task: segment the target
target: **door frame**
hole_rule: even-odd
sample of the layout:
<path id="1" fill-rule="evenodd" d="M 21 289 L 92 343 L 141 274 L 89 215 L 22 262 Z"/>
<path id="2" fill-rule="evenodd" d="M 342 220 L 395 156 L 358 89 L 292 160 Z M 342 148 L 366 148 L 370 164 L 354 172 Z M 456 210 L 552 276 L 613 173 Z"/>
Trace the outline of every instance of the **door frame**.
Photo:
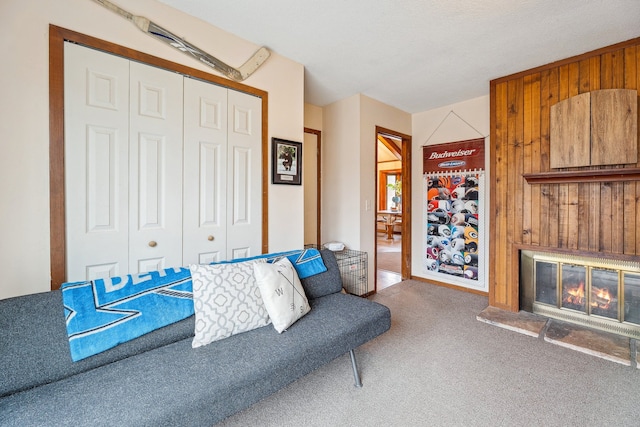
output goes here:
<path id="1" fill-rule="evenodd" d="M 401 140 L 401 158 L 402 163 L 401 167 L 402 193 L 409 196 L 402 199 L 401 211 L 402 217 L 401 231 L 402 235 L 401 248 L 401 280 L 411 279 L 411 221 L 412 216 L 411 179 L 411 152 L 412 136 L 382 127 L 376 125 L 375 140 L 375 189 L 379 188 L 379 181 L 377 164 L 378 160 L 378 134 L 387 135 Z M 377 209 L 373 212 L 374 216 L 374 270 L 376 273 L 374 292 L 377 292 L 377 225 L 375 220 Z M 374 205 L 378 207 L 378 199 Z"/>
<path id="2" fill-rule="evenodd" d="M 317 212 L 316 214 L 317 218 L 317 223 L 316 240 L 318 245 L 321 245 L 322 240 L 321 239 L 321 188 L 322 188 L 321 183 L 322 172 L 321 165 L 321 131 L 305 127 L 304 129 L 304 133 L 312 134 L 316 136 L 317 158 L 317 189 L 316 187 L 317 195 L 317 202 L 316 200 Z"/>
<path id="3" fill-rule="evenodd" d="M 87 35 L 50 24 L 49 29 L 49 144 L 50 190 L 50 246 L 51 290 L 59 289 L 66 280 L 66 243 L 64 149 L 64 42 L 68 41 L 157 67 L 162 68 L 261 98 L 262 104 L 262 227 L 262 253 L 268 252 L 268 92 L 207 73 L 193 68 Z"/>

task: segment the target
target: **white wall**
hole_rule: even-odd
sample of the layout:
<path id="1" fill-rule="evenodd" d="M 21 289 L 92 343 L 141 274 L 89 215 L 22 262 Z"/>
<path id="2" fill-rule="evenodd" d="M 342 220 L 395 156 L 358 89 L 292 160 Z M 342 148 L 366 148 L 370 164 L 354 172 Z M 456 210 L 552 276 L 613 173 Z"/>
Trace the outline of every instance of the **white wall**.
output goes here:
<path id="1" fill-rule="evenodd" d="M 411 115 L 403 111 L 362 95 L 361 118 L 360 126 L 361 132 L 360 144 L 361 148 L 360 158 L 361 172 L 360 204 L 361 210 L 360 237 L 360 249 L 369 253 L 369 274 L 369 290 L 372 291 L 375 275 L 375 267 L 373 260 L 375 249 L 376 229 L 377 191 L 376 182 L 377 168 L 376 155 L 377 139 L 376 126 L 381 127 L 407 135 L 411 135 Z M 369 206 L 369 210 L 364 209 Z"/>
<path id="2" fill-rule="evenodd" d="M 315 130 L 322 131 L 323 125 L 323 108 L 311 104 L 305 103 L 304 106 L 304 126 L 311 129 Z"/>
<path id="3" fill-rule="evenodd" d="M 429 274 L 423 271 L 424 246 L 426 233 L 425 221 L 423 219 L 424 201 L 427 196 L 423 194 L 422 157 L 422 146 L 478 138 L 489 135 L 490 125 L 490 99 L 487 95 L 466 101 L 419 113 L 413 114 L 412 121 L 413 150 L 412 155 L 412 204 L 413 208 L 412 227 L 412 275 L 423 278 L 430 278 Z M 488 242 L 489 210 L 489 137 L 485 141 L 485 201 L 483 211 L 479 212 L 484 224 L 484 247 L 480 249 L 486 254 L 485 261 L 487 261 L 489 246 Z M 488 289 L 488 280 L 485 274 L 485 282 L 481 287 Z M 444 282 L 442 274 L 436 279 Z"/>
<path id="4" fill-rule="evenodd" d="M 129 22 L 93 1 L 85 0 L 5 0 L 0 2 L 0 50 L 3 55 L 3 65 L 0 69 L 0 79 L 3 83 L 3 92 L 0 98 L 0 139 L 3 149 L 0 158 L 0 265 L 3 275 L 0 285 L 0 298 L 50 290 L 49 213 L 49 149 L 48 25 L 53 24 L 215 74 L 213 70 L 143 33 Z M 304 101 L 304 70 L 302 65 L 274 53 L 253 76 L 242 83 L 267 91 L 269 95 L 269 140 L 272 136 L 299 141 L 303 139 Z M 240 65 L 260 47 L 153 0 L 138 0 L 134 2 L 121 2 L 132 13 L 144 16 L 232 65 Z M 303 243 L 303 193 L 301 187 L 269 184 L 269 251 L 277 251 L 300 247 Z"/>
<path id="5" fill-rule="evenodd" d="M 324 108 L 323 135 L 323 201 L 322 224 L 324 241 L 341 241 L 348 248 L 368 252 L 368 290 L 373 291 L 375 274 L 373 259 L 375 247 L 376 179 L 377 168 L 375 156 L 377 140 L 376 125 L 405 134 L 411 134 L 411 115 L 405 112 L 360 94 L 332 104 Z"/>
<path id="6" fill-rule="evenodd" d="M 321 219 L 323 242 L 338 241 L 343 243 L 351 249 L 359 249 L 359 217 L 360 205 L 359 201 L 360 185 L 360 165 L 358 161 L 360 154 L 360 95 L 356 95 L 332 104 L 323 108 L 323 151 L 322 163 L 323 170 L 322 193 L 322 215 Z"/>

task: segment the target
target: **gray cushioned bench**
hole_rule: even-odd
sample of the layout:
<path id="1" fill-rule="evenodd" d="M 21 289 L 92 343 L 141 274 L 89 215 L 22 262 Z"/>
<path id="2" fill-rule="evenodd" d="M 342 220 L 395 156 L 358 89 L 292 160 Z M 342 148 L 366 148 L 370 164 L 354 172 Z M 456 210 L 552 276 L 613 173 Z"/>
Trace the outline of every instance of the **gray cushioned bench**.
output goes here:
<path id="1" fill-rule="evenodd" d="M 81 361 L 72 363 L 67 339 L 60 291 L 56 291 L 0 300 L 0 426 L 86 426 L 90 425 L 209 426 L 247 407 L 328 362 L 350 351 L 357 385 L 360 381 L 352 350 L 388 330 L 390 326 L 390 312 L 384 305 L 341 292 L 342 285 L 336 259 L 330 251 L 322 250 L 322 257 L 329 271 L 301 280 L 313 309 L 281 335 L 270 325 L 230 337 L 196 349 L 191 348 L 194 326 L 193 316 Z"/>

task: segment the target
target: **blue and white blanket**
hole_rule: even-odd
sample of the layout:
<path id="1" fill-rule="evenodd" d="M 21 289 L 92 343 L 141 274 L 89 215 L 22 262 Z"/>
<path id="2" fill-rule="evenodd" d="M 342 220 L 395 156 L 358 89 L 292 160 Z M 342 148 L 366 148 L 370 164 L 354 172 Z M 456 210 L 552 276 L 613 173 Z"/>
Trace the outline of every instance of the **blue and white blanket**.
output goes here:
<path id="1" fill-rule="evenodd" d="M 186 318 L 194 314 L 191 274 L 188 268 L 171 268 L 158 271 L 90 281 L 65 283 L 61 287 L 72 360 L 78 361 L 109 349 L 157 329 Z M 252 259 L 264 258 L 269 263 L 287 256 L 292 263 L 301 279 L 327 271 L 319 251 L 315 249 L 306 249 L 270 254 L 265 254 L 250 258 L 238 259 L 223 262 L 240 262 Z"/>
<path id="2" fill-rule="evenodd" d="M 193 315 L 194 311 L 191 275 L 188 268 L 172 268 L 153 272 L 81 282 L 66 283 L 62 285 L 63 302 L 72 359 L 78 361 L 155 330 Z"/>
<path id="3" fill-rule="evenodd" d="M 236 259 L 228 261 L 222 261 L 219 263 L 231 263 L 247 261 L 257 259 L 266 259 L 266 262 L 272 263 L 282 258 L 287 257 L 294 267 L 300 279 L 303 279 L 307 277 L 327 271 L 327 269 L 322 259 L 320 252 L 316 249 L 303 249 L 301 250 L 297 250 L 259 255 L 252 257 Z M 211 264 L 218 264 L 215 262 Z"/>

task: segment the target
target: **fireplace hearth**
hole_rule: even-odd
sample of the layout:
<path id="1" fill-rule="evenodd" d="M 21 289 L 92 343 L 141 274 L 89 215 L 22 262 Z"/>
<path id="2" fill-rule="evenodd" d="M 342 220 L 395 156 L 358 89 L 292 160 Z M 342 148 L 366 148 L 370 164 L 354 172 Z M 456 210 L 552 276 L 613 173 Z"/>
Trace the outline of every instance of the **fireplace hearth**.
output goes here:
<path id="1" fill-rule="evenodd" d="M 523 250 L 520 253 L 520 305 L 523 310 L 633 338 L 640 339 L 640 262 L 622 261 L 597 257 L 587 257 Z"/>

